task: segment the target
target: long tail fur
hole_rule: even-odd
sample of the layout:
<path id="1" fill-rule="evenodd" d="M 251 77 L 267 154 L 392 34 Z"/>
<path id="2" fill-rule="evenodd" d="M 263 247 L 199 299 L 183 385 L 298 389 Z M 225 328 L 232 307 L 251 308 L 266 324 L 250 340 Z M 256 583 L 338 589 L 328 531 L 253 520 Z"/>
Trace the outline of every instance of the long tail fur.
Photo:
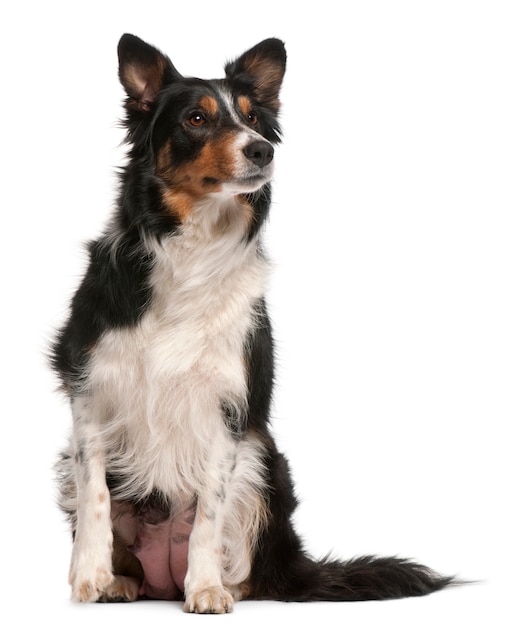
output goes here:
<path id="1" fill-rule="evenodd" d="M 390 557 L 362 556 L 348 561 L 324 559 L 316 561 L 309 557 L 303 548 L 301 540 L 293 528 L 291 516 L 297 504 L 286 458 L 273 447 L 269 459 L 271 491 L 270 498 L 271 522 L 260 540 L 252 570 L 251 597 L 289 601 L 356 601 L 394 599 L 404 597 L 426 595 L 458 582 L 454 577 L 442 576 L 425 566 L 404 558 Z"/>
<path id="2" fill-rule="evenodd" d="M 322 560 L 316 563 L 308 558 L 305 567 L 300 566 L 300 572 L 294 572 L 288 579 L 288 586 L 285 591 L 280 587 L 281 599 L 300 601 L 357 601 L 394 599 L 404 597 L 426 595 L 439 590 L 454 582 L 453 577 L 444 577 L 424 566 L 408 560 L 392 557 L 362 556 L 346 562 Z"/>
<path id="3" fill-rule="evenodd" d="M 255 597 L 289 601 L 356 601 L 379 600 L 428 595 L 456 582 L 454 578 L 442 576 L 427 567 L 409 560 L 395 557 L 362 556 L 345 562 L 324 559 L 317 562 L 302 554 L 287 570 L 271 581 L 264 579 L 254 593 Z"/>

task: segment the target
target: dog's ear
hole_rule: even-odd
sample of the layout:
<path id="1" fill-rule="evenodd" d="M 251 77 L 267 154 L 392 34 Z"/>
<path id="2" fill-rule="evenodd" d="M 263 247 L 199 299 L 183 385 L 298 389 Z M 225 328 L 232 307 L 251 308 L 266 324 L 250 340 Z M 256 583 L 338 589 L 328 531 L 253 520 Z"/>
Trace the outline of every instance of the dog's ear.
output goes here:
<path id="1" fill-rule="evenodd" d="M 224 69 L 229 80 L 243 82 L 251 89 L 256 100 L 261 104 L 275 110 L 280 109 L 279 94 L 286 67 L 286 53 L 284 44 L 280 39 L 271 38 L 261 42 L 246 52 L 237 59 L 227 64 Z"/>
<path id="2" fill-rule="evenodd" d="M 134 110 L 149 111 L 159 92 L 163 87 L 181 77 L 168 57 L 155 48 L 134 35 L 124 34 L 121 38 L 118 45 L 119 71 L 119 78 L 128 96 L 127 107 Z"/>

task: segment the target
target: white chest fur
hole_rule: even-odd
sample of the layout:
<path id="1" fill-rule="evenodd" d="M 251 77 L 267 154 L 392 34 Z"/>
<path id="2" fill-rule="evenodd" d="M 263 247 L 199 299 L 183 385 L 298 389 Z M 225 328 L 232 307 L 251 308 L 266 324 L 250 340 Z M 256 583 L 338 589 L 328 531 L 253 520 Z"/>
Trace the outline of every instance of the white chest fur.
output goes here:
<path id="1" fill-rule="evenodd" d="M 93 357 L 89 382 L 91 398 L 104 434 L 108 471 L 118 474 L 122 482 L 122 495 L 145 494 L 156 488 L 173 497 L 192 496 L 204 481 L 212 451 L 216 446 L 225 450 L 233 444 L 222 417 L 222 403 L 242 409 L 246 404 L 247 384 L 244 357 L 244 342 L 255 321 L 254 303 L 263 295 L 267 265 L 257 250 L 256 241 L 246 242 L 240 228 L 235 233 L 229 229 L 211 233 L 194 221 L 186 225 L 180 235 L 149 245 L 155 259 L 151 280 L 153 296 L 150 306 L 136 327 L 109 331 L 99 340 Z"/>

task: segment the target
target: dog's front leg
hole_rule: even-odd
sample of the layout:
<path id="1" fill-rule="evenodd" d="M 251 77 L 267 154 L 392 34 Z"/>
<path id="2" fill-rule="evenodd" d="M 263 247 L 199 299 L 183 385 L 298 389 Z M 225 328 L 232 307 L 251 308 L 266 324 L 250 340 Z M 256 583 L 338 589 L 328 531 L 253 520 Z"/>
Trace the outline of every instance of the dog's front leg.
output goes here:
<path id="1" fill-rule="evenodd" d="M 223 544 L 223 528 L 226 514 L 227 492 L 236 454 L 233 443 L 230 448 L 217 458 L 216 453 L 209 464 L 209 469 L 205 486 L 198 495 L 196 514 L 192 531 L 189 539 L 188 568 L 185 580 L 185 600 L 184 611 L 194 613 L 229 613 L 232 609 L 234 597 L 223 587 L 222 580 Z M 216 450 L 221 447 L 216 445 Z"/>
<path id="2" fill-rule="evenodd" d="M 87 396 L 79 396 L 72 401 L 74 461 L 77 491 L 77 520 L 74 532 L 74 542 L 69 577 L 73 599 L 82 602 L 92 602 L 98 600 L 109 588 L 114 579 L 112 571 L 112 548 L 113 538 L 110 512 L 111 508 L 109 491 L 106 482 L 105 454 L 101 441 L 98 417 L 94 414 L 92 399 Z"/>

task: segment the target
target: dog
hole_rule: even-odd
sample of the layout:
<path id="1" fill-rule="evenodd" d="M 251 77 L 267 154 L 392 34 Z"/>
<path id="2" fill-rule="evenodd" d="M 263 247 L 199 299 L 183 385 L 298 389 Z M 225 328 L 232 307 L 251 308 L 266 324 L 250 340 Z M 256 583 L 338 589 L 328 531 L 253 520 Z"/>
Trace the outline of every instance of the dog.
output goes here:
<path id="1" fill-rule="evenodd" d="M 224 79 L 206 80 L 182 76 L 164 53 L 133 35 L 124 34 L 118 45 L 119 77 L 126 94 L 124 106 L 129 158 L 121 171 L 116 210 L 103 235 L 88 245 L 89 264 L 71 303 L 68 319 L 53 340 L 50 359 L 71 405 L 73 424 L 70 442 L 57 463 L 59 503 L 72 525 L 73 545 L 69 579 L 74 601 L 132 601 L 141 597 L 184 601 L 185 612 L 226 614 L 240 598 L 294 601 L 355 601 L 425 595 L 455 582 L 407 558 L 364 556 L 348 561 L 311 559 L 291 522 L 297 502 L 286 458 L 277 449 L 269 425 L 274 376 L 273 339 L 265 297 L 268 262 L 260 240 L 269 209 L 275 147 L 281 140 L 279 93 L 286 67 L 285 45 L 279 39 L 266 39 L 226 65 Z"/>

